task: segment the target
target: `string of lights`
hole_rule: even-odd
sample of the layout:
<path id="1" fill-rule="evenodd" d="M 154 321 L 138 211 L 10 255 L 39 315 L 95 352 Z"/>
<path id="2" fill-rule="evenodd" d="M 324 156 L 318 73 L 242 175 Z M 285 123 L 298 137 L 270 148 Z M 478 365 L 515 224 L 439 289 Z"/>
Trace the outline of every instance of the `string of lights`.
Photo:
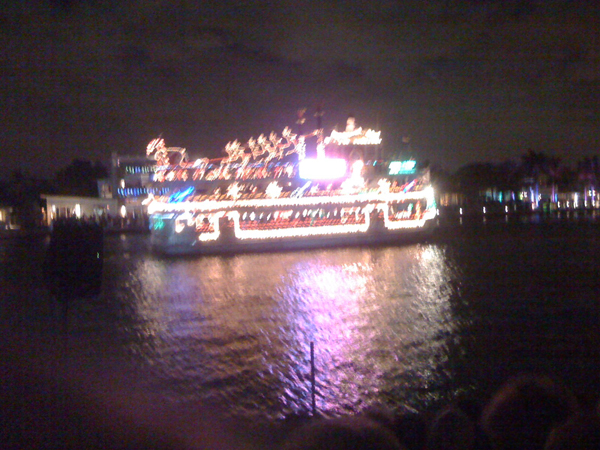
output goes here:
<path id="1" fill-rule="evenodd" d="M 300 240 L 333 236 L 368 236 L 400 233 L 410 230 L 424 229 L 438 215 L 434 192 L 426 177 L 418 174 L 413 161 L 389 165 L 389 172 L 376 179 L 364 177 L 368 168 L 363 161 L 328 157 L 328 147 L 374 145 L 381 144 L 380 132 L 351 125 L 343 132 L 334 131 L 324 139 L 321 128 L 304 135 L 294 134 L 287 126 L 280 137 L 275 132 L 250 139 L 243 145 L 236 140 L 227 143 L 224 150 L 227 156 L 218 160 L 201 159 L 189 164 L 184 151 L 166 147 L 162 138 L 148 144 L 147 154 L 155 157 L 157 164 L 154 181 L 159 186 L 173 186 L 173 190 L 161 195 L 150 195 L 147 201 L 154 241 L 165 245 L 188 245 L 190 249 L 256 242 Z M 316 158 L 306 158 L 306 138 L 316 138 Z M 176 164 L 168 164 L 173 153 L 181 155 Z M 296 159 L 285 158 L 295 153 Z"/>

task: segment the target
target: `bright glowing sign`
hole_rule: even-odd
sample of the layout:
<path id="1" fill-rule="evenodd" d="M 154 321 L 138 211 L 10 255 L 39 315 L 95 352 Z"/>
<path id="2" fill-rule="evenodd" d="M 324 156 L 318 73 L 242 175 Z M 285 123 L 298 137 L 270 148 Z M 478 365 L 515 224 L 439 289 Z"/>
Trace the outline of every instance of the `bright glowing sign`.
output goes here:
<path id="1" fill-rule="evenodd" d="M 416 173 L 416 161 L 410 160 L 406 161 L 394 161 L 390 162 L 389 167 L 389 175 L 412 174 Z"/>
<path id="2" fill-rule="evenodd" d="M 301 179 L 322 180 L 330 180 L 342 178 L 346 175 L 346 161 L 342 159 L 324 158 L 310 159 L 307 158 L 299 162 L 299 175 Z"/>
<path id="3" fill-rule="evenodd" d="M 357 129 L 348 131 L 340 132 L 333 130 L 330 137 L 326 138 L 326 144 L 330 142 L 340 145 L 379 145 L 382 141 L 380 137 L 381 132 L 369 129 L 363 131 L 362 127 Z"/>

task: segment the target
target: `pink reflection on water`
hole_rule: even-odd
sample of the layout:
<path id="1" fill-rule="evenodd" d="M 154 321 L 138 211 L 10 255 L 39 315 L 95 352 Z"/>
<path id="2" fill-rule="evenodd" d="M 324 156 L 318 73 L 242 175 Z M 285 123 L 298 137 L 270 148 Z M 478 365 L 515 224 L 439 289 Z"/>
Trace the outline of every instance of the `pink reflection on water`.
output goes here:
<path id="1" fill-rule="evenodd" d="M 246 411 L 266 409 L 284 414 L 310 409 L 310 342 L 315 342 L 317 397 L 317 409 L 331 413 L 355 411 L 389 396 L 396 389 L 406 388 L 406 383 L 419 390 L 434 385 L 440 374 L 434 369 L 447 361 L 446 335 L 451 339 L 454 326 L 448 300 L 453 291 L 447 287 L 455 273 L 443 250 L 435 246 L 416 245 L 396 248 L 368 249 L 342 249 L 323 251 L 174 260 L 142 259 L 128 277 L 124 288 L 131 304 L 130 334 L 137 336 L 129 344 L 132 351 L 150 368 L 149 377 L 178 399 L 208 398 Z"/>
<path id="2" fill-rule="evenodd" d="M 288 320 L 297 346 L 307 348 L 311 341 L 315 342 L 319 409 L 329 411 L 356 410 L 377 398 L 380 390 L 391 388 L 387 385 L 390 374 L 410 371 L 418 374 L 421 384 L 428 385 L 437 376 L 431 369 L 431 363 L 443 356 L 437 350 L 433 353 L 422 348 L 442 330 L 451 331 L 452 325 L 451 311 L 447 304 L 449 290 L 444 288 L 452 275 L 443 253 L 432 246 L 415 246 L 398 249 L 361 253 L 361 257 L 350 262 L 342 253 L 332 254 L 330 258 L 303 262 L 292 269 L 286 280 L 286 289 L 283 294 L 286 305 L 290 305 Z"/>

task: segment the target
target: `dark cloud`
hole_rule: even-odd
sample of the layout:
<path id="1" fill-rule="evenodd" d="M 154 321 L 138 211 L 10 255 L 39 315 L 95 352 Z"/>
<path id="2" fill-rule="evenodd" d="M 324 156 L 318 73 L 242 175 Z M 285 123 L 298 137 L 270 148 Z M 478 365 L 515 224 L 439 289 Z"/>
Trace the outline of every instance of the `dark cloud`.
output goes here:
<path id="1" fill-rule="evenodd" d="M 515 158 L 529 148 L 576 157 L 599 152 L 600 38 L 596 25 L 600 15 L 595 2 L 578 1 L 384 1 L 232 1 L 210 2 L 125 1 L 14 2 L 3 11 L 1 38 L 2 157 L 7 172 L 19 166 L 48 175 L 74 157 L 107 160 L 111 151 L 142 154 L 147 142 L 161 132 L 169 145 L 183 146 L 196 155 L 217 155 L 229 140 L 244 139 L 295 123 L 296 109 L 307 106 L 309 122 L 316 104 L 324 102 L 326 126 L 342 125 L 351 110 L 362 125 L 381 125 L 385 144 L 391 151 L 409 134 L 416 154 L 452 169 L 471 160 Z"/>

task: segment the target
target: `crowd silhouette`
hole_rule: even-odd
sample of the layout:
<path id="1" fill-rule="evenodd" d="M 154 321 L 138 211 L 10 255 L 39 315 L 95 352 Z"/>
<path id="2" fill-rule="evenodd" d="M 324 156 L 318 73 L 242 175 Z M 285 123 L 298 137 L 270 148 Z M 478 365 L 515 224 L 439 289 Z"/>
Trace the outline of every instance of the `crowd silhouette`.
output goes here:
<path id="1" fill-rule="evenodd" d="M 48 379 L 38 365 L 34 372 L 0 364 L 0 449 L 140 449 L 185 450 L 199 449 L 352 450 L 600 450 L 599 400 L 579 399 L 563 384 L 547 376 L 531 375 L 515 377 L 507 382 L 490 398 L 483 401 L 458 400 L 434 412 L 396 412 L 386 407 L 370 407 L 357 414 L 340 417 L 329 417 L 308 414 L 291 416 L 276 423 L 251 425 L 234 418 L 224 420 L 219 414 L 219 406 L 199 405 L 192 410 L 181 407 L 172 410 L 150 398 L 137 395 L 127 387 L 127 379 L 94 380 L 73 367 L 54 380 Z"/>
<path id="2" fill-rule="evenodd" d="M 509 380 L 481 407 L 469 402 L 459 402 L 445 407 L 433 414 L 421 414 L 413 413 L 397 415 L 386 408 L 371 408 L 353 417 L 331 418 L 311 418 L 301 425 L 295 427 L 284 439 L 282 450 L 315 450 L 336 449 L 359 450 L 373 449 L 392 450 L 600 450 L 600 403 L 591 408 L 583 405 L 567 387 L 548 376 L 534 375 L 523 375 Z"/>

